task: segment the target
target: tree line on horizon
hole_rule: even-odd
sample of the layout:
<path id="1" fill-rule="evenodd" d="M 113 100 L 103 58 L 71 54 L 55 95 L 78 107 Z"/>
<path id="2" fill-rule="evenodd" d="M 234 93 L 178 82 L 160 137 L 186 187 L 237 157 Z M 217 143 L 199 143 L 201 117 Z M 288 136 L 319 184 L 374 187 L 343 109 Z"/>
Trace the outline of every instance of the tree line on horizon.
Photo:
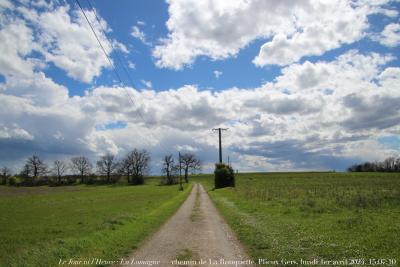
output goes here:
<path id="1" fill-rule="evenodd" d="M 369 162 L 365 162 L 360 164 L 355 164 L 349 167 L 348 170 L 350 172 L 400 172 L 400 157 L 397 158 L 393 157 L 389 157 L 382 161 Z"/>
<path id="2" fill-rule="evenodd" d="M 144 178 L 149 175 L 151 157 L 149 152 L 143 148 L 142 150 L 134 149 L 128 153 L 123 158 L 119 160 L 112 154 L 108 153 L 100 157 L 96 162 L 96 169 L 88 158 L 84 156 L 71 157 L 69 161 L 63 160 L 54 160 L 49 167 L 39 156 L 33 155 L 26 160 L 24 166 L 18 174 L 13 174 L 10 168 L 5 166 L 0 169 L 0 184 L 5 185 L 25 186 L 48 185 L 66 185 L 79 183 L 82 184 L 113 184 L 124 178 L 128 184 L 135 185 L 139 185 L 144 184 Z M 183 173 L 185 182 L 188 182 L 189 173 L 192 173 L 201 169 L 201 163 L 194 154 L 186 153 L 181 155 L 176 162 L 172 154 L 167 155 L 163 158 L 161 171 L 163 175 L 162 184 L 169 185 L 175 184 L 179 182 L 179 173 Z"/>

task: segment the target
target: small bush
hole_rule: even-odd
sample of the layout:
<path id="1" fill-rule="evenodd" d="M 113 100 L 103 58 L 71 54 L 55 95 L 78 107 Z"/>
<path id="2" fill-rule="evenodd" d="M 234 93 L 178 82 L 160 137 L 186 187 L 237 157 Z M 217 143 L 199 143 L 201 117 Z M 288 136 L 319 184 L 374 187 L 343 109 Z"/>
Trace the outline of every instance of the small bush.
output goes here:
<path id="1" fill-rule="evenodd" d="M 30 178 L 23 178 L 23 180 L 15 185 L 20 186 L 28 186 L 26 187 L 41 186 L 48 185 L 48 181 L 46 179 L 38 178 L 34 180 L 31 176 Z"/>
<path id="2" fill-rule="evenodd" d="M 215 176 L 215 188 L 232 187 L 236 186 L 235 185 L 234 171 L 233 171 L 232 167 L 223 163 L 218 163 L 220 164 L 216 164 L 216 167 L 214 172 Z"/>
<path id="3" fill-rule="evenodd" d="M 140 175 L 134 176 L 136 175 L 132 176 L 130 183 L 130 184 L 135 185 L 140 185 L 144 184 L 144 177 Z"/>
<path id="4" fill-rule="evenodd" d="M 15 177 L 12 177 L 8 178 L 8 185 L 13 186 L 15 186 L 17 183 L 17 179 Z"/>

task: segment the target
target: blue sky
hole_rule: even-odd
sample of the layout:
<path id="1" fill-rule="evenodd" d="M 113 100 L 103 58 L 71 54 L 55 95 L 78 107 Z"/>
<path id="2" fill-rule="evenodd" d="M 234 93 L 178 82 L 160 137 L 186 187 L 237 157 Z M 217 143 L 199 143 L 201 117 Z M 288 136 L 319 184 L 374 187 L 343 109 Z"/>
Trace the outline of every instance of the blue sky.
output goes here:
<path id="1" fill-rule="evenodd" d="M 91 1 L 90 3 L 97 11 L 100 16 L 106 20 L 109 26 L 113 29 L 108 36 L 129 46 L 130 54 L 116 52 L 123 58 L 123 62 L 127 67 L 130 61 L 135 63 L 135 69 L 128 68 L 130 75 L 135 87 L 142 89 L 147 88 L 141 81 L 151 81 L 154 90 L 167 90 L 189 84 L 195 84 L 204 89 L 221 90 L 233 87 L 252 88 L 274 79 L 280 73 L 280 68 L 271 65 L 266 69 L 256 67 L 250 62 L 258 53 L 259 48 L 266 40 L 254 40 L 236 56 L 225 60 L 211 60 L 205 56 L 197 59 L 194 64 L 180 71 L 156 67 L 152 55 L 152 47 L 159 43 L 159 39 L 167 37 L 168 31 L 165 24 L 168 19 L 168 4 L 164 1 L 139 2 L 135 1 L 122 1 L 117 5 L 108 1 Z M 47 73 L 69 88 L 71 95 L 83 95 L 85 90 L 90 86 L 63 75 L 62 71 L 56 68 L 48 68 Z M 114 85 L 117 78 L 112 70 L 106 70 L 94 81 L 96 85 Z M 131 36 L 132 27 L 139 22 L 144 22 L 144 25 L 140 25 L 140 29 L 145 32 L 148 45 Z M 113 53 L 111 55 L 126 85 L 132 84 Z M 84 8 L 91 9 L 87 1 L 81 1 Z M 220 78 L 215 77 L 214 71 L 222 71 Z"/>
<path id="2" fill-rule="evenodd" d="M 81 5 L 88 10 L 92 4 L 98 13 L 108 24 L 113 31 L 107 34 L 109 38 L 115 39 L 129 47 L 130 52 L 126 54 L 119 52 L 123 59 L 123 63 L 127 66 L 130 62 L 134 62 L 135 69 L 128 68 L 135 87 L 142 89 L 147 88 L 141 81 L 151 81 L 153 90 L 167 90 L 189 84 L 198 85 L 202 89 L 221 90 L 233 87 L 246 88 L 254 88 L 274 79 L 280 72 L 280 67 L 272 65 L 264 68 L 256 67 L 251 60 L 258 54 L 260 47 L 269 37 L 254 39 L 235 56 L 222 60 L 213 60 L 205 56 L 199 56 L 191 66 L 179 71 L 156 67 L 152 55 L 152 47 L 159 43 L 160 38 L 165 38 L 168 34 L 166 23 L 168 19 L 168 4 L 164 1 L 141 2 L 137 1 L 121 1 L 117 4 L 109 1 L 81 1 Z M 399 47 L 387 47 L 371 40 L 370 38 L 362 38 L 361 40 L 327 51 L 320 56 L 304 56 L 299 62 L 309 61 L 314 62 L 321 60 L 330 61 L 339 55 L 351 49 L 357 49 L 365 53 L 371 52 L 399 54 Z M 45 73 L 69 88 L 70 95 L 83 95 L 85 90 L 89 88 L 92 84 L 83 83 L 65 76 L 62 70 L 50 66 Z M 370 23 L 367 32 L 374 33 L 382 31 L 386 24 L 398 21 L 398 18 L 389 17 L 379 13 L 367 16 Z M 102 74 L 94 80 L 94 85 L 114 85 L 116 78 L 114 72 L 106 69 Z M 145 44 L 131 35 L 132 29 L 139 22 L 144 22 L 139 27 L 146 35 L 146 39 L 149 44 Z M 126 85 L 132 85 L 115 57 L 115 52 L 111 54 Z M 399 9 L 400 3 L 391 2 L 384 7 L 395 10 Z M 388 63 L 392 66 L 399 66 L 399 60 Z M 218 71 L 222 73 L 217 79 L 213 71 Z M 78 6 L 72 1 L 72 6 Z"/>
<path id="3" fill-rule="evenodd" d="M 210 129 L 221 126 L 231 128 L 225 139 L 226 153 L 238 169 L 245 171 L 276 170 L 309 170 L 344 169 L 356 161 L 379 160 L 399 153 L 400 116 L 397 102 L 400 98 L 399 78 L 400 72 L 400 27 L 399 18 L 400 2 L 387 0 L 379 2 L 338 0 L 327 3 L 322 1 L 194 1 L 189 0 L 149 1 L 79 1 L 115 65 L 124 83 L 119 83 L 114 71 L 108 63 L 75 1 L 18 1 L 0 0 L 0 32 L 2 53 L 0 57 L 0 94 L 3 108 L 0 126 L 0 163 L 18 167 L 29 154 L 37 153 L 47 160 L 85 154 L 93 160 L 107 151 L 121 157 L 134 147 L 147 148 L 154 156 L 154 172 L 158 171 L 161 155 L 182 150 L 198 154 L 205 164 L 205 170 L 210 170 L 216 157 L 217 141 Z M 130 75 L 131 82 L 122 68 L 117 56 L 118 54 Z M 101 24 L 96 19 L 90 4 L 94 7 Z M 8 107 L 20 106 L 19 111 Z"/>

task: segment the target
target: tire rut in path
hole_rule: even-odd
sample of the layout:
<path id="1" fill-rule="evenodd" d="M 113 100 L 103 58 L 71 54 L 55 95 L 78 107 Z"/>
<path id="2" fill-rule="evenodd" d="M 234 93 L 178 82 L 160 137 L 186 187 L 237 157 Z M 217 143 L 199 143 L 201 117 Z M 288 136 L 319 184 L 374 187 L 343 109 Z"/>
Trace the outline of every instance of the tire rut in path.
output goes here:
<path id="1" fill-rule="evenodd" d="M 159 261 L 159 263 L 152 266 L 253 266 L 244 264 L 226 264 L 230 261 L 246 261 L 250 258 L 236 238 L 233 232 L 219 213 L 201 184 L 195 184 L 189 196 L 174 215 L 149 239 L 129 257 L 129 261 L 134 260 L 135 264 L 131 266 L 149 266 L 149 264 L 136 264 L 140 261 Z M 221 259 L 225 260 L 225 264 L 217 264 Z M 173 260 L 179 260 L 181 264 L 173 264 Z M 208 264 L 211 259 L 212 264 Z M 203 263 L 199 263 L 201 259 Z"/>

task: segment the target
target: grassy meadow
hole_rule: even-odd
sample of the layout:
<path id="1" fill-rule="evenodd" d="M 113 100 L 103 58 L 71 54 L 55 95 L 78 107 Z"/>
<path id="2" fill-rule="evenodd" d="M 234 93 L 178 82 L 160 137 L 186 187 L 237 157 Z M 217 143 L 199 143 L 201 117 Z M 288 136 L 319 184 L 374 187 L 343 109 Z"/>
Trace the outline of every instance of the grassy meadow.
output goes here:
<path id="1" fill-rule="evenodd" d="M 213 190 L 213 179 L 211 175 L 200 177 L 196 179 L 204 184 L 211 197 L 216 205 L 248 250 L 253 259 L 267 259 L 272 261 L 277 260 L 280 266 L 282 259 L 295 261 L 319 259 L 330 260 L 355 259 L 366 259 L 365 264 L 370 264 L 369 259 L 394 259 L 400 262 L 400 174 L 392 173 L 253 173 L 236 175 L 236 188 L 229 188 Z"/>
<path id="2" fill-rule="evenodd" d="M 57 266 L 60 260 L 86 260 L 96 258 L 107 260 L 117 260 L 131 252 L 143 239 L 158 228 L 180 205 L 184 201 L 190 190 L 191 185 L 186 185 L 184 191 L 178 191 L 178 186 L 159 186 L 154 182 L 149 184 L 140 186 L 87 186 L 83 185 L 56 187 L 26 187 L 20 188 L 0 186 L 0 266 Z"/>

